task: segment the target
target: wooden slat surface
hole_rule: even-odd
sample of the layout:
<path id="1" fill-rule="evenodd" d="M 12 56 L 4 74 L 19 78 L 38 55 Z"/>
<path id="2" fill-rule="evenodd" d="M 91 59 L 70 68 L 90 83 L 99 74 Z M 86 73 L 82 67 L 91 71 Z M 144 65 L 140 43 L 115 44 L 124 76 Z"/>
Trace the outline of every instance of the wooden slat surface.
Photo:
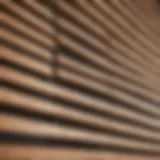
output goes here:
<path id="1" fill-rule="evenodd" d="M 12 83 L 14 83 L 25 87 L 25 86 L 29 89 L 33 89 L 38 91 L 39 92 L 45 93 L 49 95 L 53 95 L 59 97 L 61 97 L 61 95 L 64 99 L 69 100 L 69 98 L 72 102 L 72 100 L 76 102 L 78 101 L 80 103 L 85 104 L 85 103 L 89 105 L 89 106 L 93 106 L 95 102 L 96 103 L 102 105 L 104 104 L 105 107 L 105 103 L 104 101 L 99 101 L 97 98 L 97 101 L 90 96 L 87 97 L 83 95 L 78 93 L 78 92 L 70 90 L 71 89 L 65 89 L 62 87 L 53 83 L 49 83 L 42 80 L 39 80 L 35 78 L 28 75 L 26 75 L 17 71 L 18 72 L 14 72 L 14 70 L 10 68 L 5 67 L 1 67 L 1 73 L 4 73 L 2 74 L 1 75 L 3 80 L 8 81 L 11 79 L 12 79 Z M 113 91 L 112 95 L 116 94 L 116 92 L 114 93 Z M 106 108 L 104 107 L 102 107 L 102 108 Z M 69 93 L 71 94 L 66 94 Z M 153 110 L 152 107 L 151 109 Z M 8 74 L 9 73 L 11 74 Z"/>
<path id="2" fill-rule="evenodd" d="M 160 150 L 159 146 L 155 146 L 142 142 L 144 143 L 139 143 L 134 141 L 128 140 L 123 140 L 122 138 L 118 138 L 113 136 L 109 136 L 102 134 L 98 134 L 90 132 L 83 131 L 69 127 L 61 126 L 57 124 L 51 124 L 53 125 L 42 123 L 44 122 L 38 122 L 30 120 L 26 120 L 22 118 L 15 117 L 10 115 L 1 114 L 0 116 L 0 120 L 4 122 L 6 125 L 1 124 L 0 126 L 0 130 L 3 131 L 7 132 L 23 134 L 25 135 L 45 137 L 56 138 L 66 140 L 79 140 L 86 143 L 94 143 L 98 145 L 104 145 L 111 144 L 114 146 L 128 148 L 132 148 L 130 149 L 137 148 L 142 149 L 148 151 L 152 151 L 159 152 Z"/>
<path id="3" fill-rule="evenodd" d="M 100 127 L 105 129 L 103 130 L 111 129 L 117 131 L 121 133 L 125 133 L 131 135 L 133 135 L 155 140 L 159 141 L 159 136 L 158 134 L 154 134 L 154 132 L 146 130 L 147 129 L 142 129 L 139 127 L 135 132 L 134 128 L 129 125 L 125 124 L 122 124 L 116 121 L 112 120 L 112 124 L 111 125 L 110 121 L 104 118 L 97 116 L 97 119 L 94 119 L 94 115 L 88 113 L 78 112 L 76 114 L 76 110 L 72 109 L 65 109 L 65 106 L 63 106 L 55 104 L 55 106 L 51 106 L 54 105 L 50 102 L 42 100 L 20 93 L 11 91 L 4 88 L 4 90 L 2 87 L 3 94 L 2 99 L 1 97 L 3 103 L 13 105 L 12 109 L 13 108 L 17 108 L 13 106 L 22 106 L 18 108 L 27 110 L 36 111 L 36 112 L 45 113 L 54 117 L 56 116 L 58 117 L 62 117 L 66 119 L 72 119 L 72 120 L 88 124 L 93 125 L 96 127 Z M 6 95 L 8 95 L 9 99 L 9 100 L 5 99 Z M 65 111 L 65 115 L 63 115 L 64 113 Z M 125 129 L 128 128 L 128 130 Z M 26 96 L 26 101 L 25 99 Z M 19 96 L 19 100 L 18 98 Z M 38 109 L 39 107 L 39 111 Z"/>
<path id="4" fill-rule="evenodd" d="M 0 152 L 3 153 L 7 153 L 9 154 L 0 155 L 1 158 L 5 159 L 9 159 L 9 160 L 14 158 L 14 160 L 18 160 L 25 159 L 26 157 L 31 160 L 36 160 L 34 159 L 42 160 L 46 159 L 50 160 L 55 159 L 59 160 L 63 159 L 68 160 L 75 160 L 73 159 L 82 160 L 98 160 L 96 159 L 104 160 L 109 159 L 113 160 L 117 160 L 117 156 L 119 160 L 129 160 L 127 159 L 134 160 L 159 160 L 159 157 L 144 156 L 136 155 L 135 156 L 122 153 L 121 154 L 117 153 L 113 154 L 112 152 L 110 153 L 103 152 L 89 151 L 72 149 L 58 148 L 49 148 L 33 146 L 15 145 L 6 145 L 2 144 L 0 147 Z"/>
<path id="5" fill-rule="evenodd" d="M 72 1 L 68 0 L 25 0 L 21 1 L 17 0 L 0 0 L 2 11 L 0 18 L 2 22 L 2 27 L 0 33 L 2 44 L 0 48 L 0 159 L 9 160 L 49 160 L 53 159 L 58 160 L 71 160 L 75 159 L 80 160 L 104 160 L 108 159 L 113 160 L 121 159 L 126 160 L 158 160 L 160 155 L 160 90 L 159 86 L 160 71 L 159 34 L 160 36 L 159 25 L 160 25 L 157 0 L 146 0 L 146 2 L 138 0 L 133 1 L 129 0 L 94 0 L 90 1 L 84 0 L 76 0 Z"/>

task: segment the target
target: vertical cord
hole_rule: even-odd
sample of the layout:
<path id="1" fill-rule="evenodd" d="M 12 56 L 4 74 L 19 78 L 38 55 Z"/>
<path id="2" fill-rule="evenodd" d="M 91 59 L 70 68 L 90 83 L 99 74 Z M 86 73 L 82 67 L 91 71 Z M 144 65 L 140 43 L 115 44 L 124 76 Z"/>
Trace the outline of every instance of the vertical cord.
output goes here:
<path id="1" fill-rule="evenodd" d="M 54 79 L 56 79 L 58 73 L 59 65 L 59 56 L 61 48 L 60 42 L 58 34 L 59 34 L 59 29 L 60 31 L 58 21 L 59 16 L 58 9 L 58 7 L 57 0 L 55 0 L 54 7 L 54 12 L 55 10 L 54 17 L 54 24 L 56 32 L 55 35 L 54 39 L 56 43 L 56 49 L 54 50 L 53 59 L 53 68 L 54 66 L 53 75 Z"/>

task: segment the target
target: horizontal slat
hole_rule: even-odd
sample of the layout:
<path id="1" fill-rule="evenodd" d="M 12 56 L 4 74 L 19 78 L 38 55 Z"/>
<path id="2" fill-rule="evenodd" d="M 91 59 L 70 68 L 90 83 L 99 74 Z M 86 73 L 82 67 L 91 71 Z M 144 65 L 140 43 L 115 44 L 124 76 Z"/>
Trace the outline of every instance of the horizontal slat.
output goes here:
<path id="1" fill-rule="evenodd" d="M 26 9 L 22 7 L 21 7 L 13 1 L 11 0 L 6 0 L 6 2 L 3 6 L 3 7 L 8 9 L 19 16 L 20 17 L 21 17 L 25 20 L 26 20 L 30 23 L 41 29 L 43 31 L 44 31 L 50 35 L 53 35 L 54 32 L 52 31 L 54 31 L 52 26 L 46 23 L 45 23 L 35 15 L 30 12 Z"/>
<path id="2" fill-rule="evenodd" d="M 125 10 L 126 9 L 130 12 L 128 16 L 128 14 L 125 14 L 124 9 L 122 12 L 120 11 L 121 14 L 126 15 L 127 20 L 129 19 L 129 15 L 132 14 L 133 19 L 130 19 L 132 25 L 133 23 L 135 27 L 136 26 L 137 29 L 139 29 L 139 31 L 148 37 L 148 39 L 154 40 L 153 42 L 157 44 L 159 44 L 158 37 L 156 33 L 155 35 L 156 31 L 155 33 L 156 26 L 154 26 L 151 19 L 150 20 L 146 19 L 145 18 L 145 17 L 138 8 L 134 6 L 134 3 L 130 2 L 127 0 L 125 0 L 123 4 L 125 6 Z M 140 24 L 140 25 L 137 24 L 141 23 Z"/>
<path id="3" fill-rule="evenodd" d="M 93 32 L 95 37 L 96 35 L 96 38 L 104 39 L 102 40 L 105 41 L 107 43 L 109 43 L 108 39 L 106 38 L 110 35 L 106 34 L 107 33 L 103 31 L 102 28 L 98 27 L 97 24 L 93 23 L 94 22 L 88 19 L 83 15 L 82 14 L 81 12 L 77 12 L 79 11 L 66 4 L 65 5 L 63 1 L 62 1 L 58 3 L 59 5 L 59 7 L 63 13 L 64 14 L 66 14 L 70 16 L 75 20 L 73 21 L 80 22 L 78 23 L 84 26 L 88 29 L 89 27 L 90 32 L 91 30 L 93 35 Z M 79 19 L 75 18 L 78 17 L 79 17 Z M 74 11 L 74 15 L 73 13 L 72 11 Z M 115 46 L 116 48 L 116 45 Z"/>
<path id="4" fill-rule="evenodd" d="M 157 15 L 156 9 L 157 9 L 155 5 L 157 4 L 155 2 L 157 1 L 153 0 L 155 1 L 153 2 L 150 0 L 146 0 L 145 7 L 142 6 L 144 5 L 140 2 L 136 0 L 135 1 L 135 3 L 138 9 L 143 8 L 141 10 L 145 15 L 146 16 L 151 18 L 155 24 L 159 25 L 159 19 Z"/>
<path id="5" fill-rule="evenodd" d="M 159 52 L 157 47 L 159 46 L 155 46 L 155 44 L 151 42 L 153 41 L 147 40 L 145 37 L 141 38 L 143 37 L 139 37 L 139 41 L 140 39 L 142 44 L 143 43 L 145 46 L 146 44 L 146 48 L 144 49 L 152 50 L 152 51 L 154 54 L 149 54 L 148 52 L 149 55 L 146 56 L 149 56 L 150 55 L 150 57 L 152 56 L 154 60 L 154 62 L 158 62 L 159 61 L 155 58 L 154 57 L 155 54 L 157 54 L 157 52 Z M 139 24 L 138 26 L 140 27 L 141 25 L 141 23 L 139 22 L 137 22 L 137 18 L 134 18 L 133 14 L 128 10 L 127 9 L 127 8 L 122 5 L 121 4 L 116 2 L 117 3 L 114 3 L 115 1 L 113 0 L 113 1 L 114 6 L 118 7 L 119 10 L 126 15 L 131 17 L 132 15 L 132 20 L 135 20 L 134 24 L 135 22 L 135 24 Z M 145 27 L 144 26 L 140 28 L 143 28 L 143 31 Z"/>
<path id="6" fill-rule="evenodd" d="M 69 58 L 66 54 L 61 52 L 60 56 L 59 57 L 59 63 L 62 65 L 60 66 L 72 68 L 76 71 L 83 74 L 93 78 L 94 79 L 103 83 L 107 85 L 107 84 L 109 85 L 111 84 L 115 86 L 124 88 L 134 93 L 135 91 L 138 97 L 138 95 L 145 96 L 152 101 L 152 100 L 156 102 L 157 104 L 159 101 L 159 96 L 151 91 L 146 90 L 145 88 L 141 88 L 136 85 L 129 83 L 127 83 L 123 80 L 117 76 L 117 77 L 111 74 L 107 75 L 108 74 L 105 74 L 99 70 L 90 66 L 79 62 L 73 59 Z"/>
<path id="7" fill-rule="evenodd" d="M 13 17 L 12 18 L 9 14 L 8 16 L 7 13 L 3 13 L 4 20 L 3 23 L 4 24 L 7 26 L 11 27 L 13 30 L 17 30 L 20 33 L 22 33 L 26 35 L 27 36 L 28 36 L 36 41 L 41 43 L 47 46 L 48 47 L 53 47 L 55 46 L 54 41 L 54 36 L 52 39 L 47 37 L 47 35 L 44 35 L 39 32 L 36 31 L 36 29 L 34 29 L 26 25 L 22 22 Z M 53 27 L 53 36 L 56 34 L 54 33 L 55 31 Z"/>
<path id="8" fill-rule="evenodd" d="M 65 96 L 65 94 L 68 96 L 69 96 L 68 93 L 71 92 L 71 100 L 70 98 L 71 102 L 74 98 L 76 92 L 71 91 L 63 88 L 62 86 L 62 88 L 53 84 L 52 84 L 45 82 L 41 81 L 37 81 L 37 79 L 34 79 L 34 78 L 18 72 L 19 71 L 15 72 L 13 70 L 8 68 L 9 69 L 5 68 L 1 68 L 1 73 L 3 73 L 3 75 L 1 74 L 2 77 L 0 78 L 6 79 L 4 80 L 10 81 L 11 78 L 12 80 L 12 82 L 17 84 L 21 84 L 22 86 L 26 86 L 27 88 L 31 88 L 35 90 L 35 89 L 40 92 L 42 91 L 42 93 L 54 93 L 58 95 L 56 96 L 61 95 Z M 91 98 L 93 101 L 93 98 L 92 97 L 88 97 L 88 98 L 84 96 L 80 95 L 77 98 L 79 97 L 81 101 L 81 97 L 83 97 L 81 102 L 81 104 L 84 100 L 84 99 L 86 100 Z M 99 101 L 98 99 L 97 103 L 95 100 L 96 103 L 94 104 L 99 103 Z M 60 91 L 56 93 L 53 91 Z M 54 88 L 53 90 L 50 88 Z M 93 104 L 95 103 L 91 104 L 91 107 Z M 62 93 L 60 92 L 63 91 Z M 77 93 L 76 95 L 78 95 Z M 73 98 L 72 96 L 73 94 Z M 66 97 L 68 98 L 70 97 Z M 9 73 L 11 74 L 8 74 Z"/>
<path id="9" fill-rule="evenodd" d="M 120 55 L 117 50 L 113 49 L 118 47 L 117 46 L 116 44 L 114 48 L 109 47 L 111 46 L 106 46 L 107 42 L 105 44 L 104 42 L 94 38 L 95 37 L 91 35 L 84 31 L 80 29 L 80 27 L 73 25 L 75 24 L 70 23 L 66 20 L 63 18 L 59 17 L 57 21 L 57 22 L 59 26 L 63 31 L 67 31 L 71 34 L 72 34 L 78 38 L 84 40 L 86 43 L 90 44 L 93 48 L 97 48 L 100 52 L 101 50 L 101 55 L 102 53 L 104 57 L 108 58 L 108 55 L 120 63 L 124 66 L 128 68 L 132 71 L 133 69 L 136 72 L 146 75 L 145 72 L 148 75 L 149 72 L 142 66 L 136 63 L 132 63 L 134 62 L 124 56 Z M 120 65 L 119 67 L 121 67 Z M 124 67 L 123 68 L 124 70 Z"/>
<path id="10" fill-rule="evenodd" d="M 131 2 L 131 4 L 129 1 L 125 1 L 130 8 L 133 8 L 131 9 L 135 11 L 133 12 L 139 13 L 135 15 L 138 15 L 136 16 L 137 18 L 141 17 L 141 18 L 144 22 L 146 25 L 146 27 L 149 27 L 151 34 L 153 30 L 154 36 L 158 38 L 157 32 L 158 34 L 157 30 L 158 32 L 159 28 L 156 24 L 155 26 L 156 22 L 152 19 L 154 18 L 150 19 L 145 18 L 146 16 L 143 11 L 142 8 L 140 10 L 139 6 L 136 5 L 135 2 Z"/>
<path id="11" fill-rule="evenodd" d="M 8 62 L 17 64 L 21 66 L 37 72 L 47 76 L 51 76 L 52 72 L 52 70 L 51 66 L 38 61 L 38 60 L 32 58 L 28 56 L 27 55 L 27 54 L 16 51 L 13 51 L 12 49 L 5 47 L 2 46 L 1 49 L 1 53 L 2 59 L 7 60 Z M 54 62 L 50 62 L 50 64 L 52 63 Z"/>
<path id="12" fill-rule="evenodd" d="M 48 95 L 61 98 L 68 101 L 75 102 L 79 104 L 87 106 L 93 108 L 102 112 L 107 112 L 107 107 L 106 109 L 107 104 L 106 102 L 98 99 L 94 97 L 88 96 L 83 95 L 69 89 L 66 89 L 60 86 L 53 84 L 47 83 L 43 81 L 37 81 L 39 80 L 32 77 L 22 74 L 18 73 L 19 72 L 13 73 L 12 70 L 5 68 L 3 68 L 3 71 L 1 68 L 1 73 L 3 73 L 3 79 L 7 80 L 12 79 L 12 83 L 16 83 L 17 84 L 33 90 L 36 90 L 37 92 L 41 92 Z M 143 135 L 146 136 L 144 135 L 154 138 L 159 139 L 159 135 L 152 133 L 146 134 L 146 132 L 145 131 Z M 6 73 L 9 74 L 6 79 L 5 75 Z M 123 131 L 125 131 L 127 129 L 124 127 Z M 138 133 L 138 130 L 135 132 Z M 132 134 L 132 131 L 128 131 L 131 132 Z M 133 130 L 134 132 L 134 127 Z M 140 132 L 141 134 L 141 131 Z"/>
<path id="13" fill-rule="evenodd" d="M 101 39 L 105 40 L 107 42 L 105 43 L 110 43 L 107 38 L 111 36 L 105 32 L 107 31 L 105 30 L 96 23 L 88 18 L 83 14 L 77 10 L 73 8 L 66 3 L 64 2 L 66 1 L 59 1 L 57 4 L 59 7 L 63 12 L 63 14 L 66 14 L 72 17 L 75 21 L 89 29 L 93 34 L 93 31 L 95 35 Z M 115 43 L 113 42 L 114 38 L 112 35 L 112 41 L 111 41 L 114 46 L 116 47 Z M 79 19 L 76 18 L 78 15 Z M 72 11 L 74 11 L 74 15 L 73 13 Z M 134 55 L 135 54 L 131 55 L 134 56 Z"/>
<path id="14" fill-rule="evenodd" d="M 3 114 L 0 115 L 0 120 L 4 122 L 7 125 L 0 124 L 0 130 L 2 131 L 14 133 L 20 133 L 26 135 L 38 136 L 43 137 L 47 137 L 56 138 L 64 140 L 80 140 L 86 143 L 86 142 L 90 143 L 94 143 L 98 145 L 108 145 L 120 147 L 126 147 L 132 149 L 139 149 L 158 152 L 159 148 L 156 146 L 151 145 L 146 143 L 138 143 L 134 141 L 128 140 L 123 140 L 119 138 L 111 136 L 108 136 L 101 134 L 92 133 L 74 129 L 70 127 L 63 126 L 56 124 L 47 124 L 43 122 L 40 122 L 23 118 L 16 117 L 11 115 Z"/>
<path id="15" fill-rule="evenodd" d="M 105 38 L 109 36 L 105 34 L 107 33 L 101 30 L 103 29 L 101 29 L 96 27 L 96 24 L 92 22 L 92 21 L 88 19 L 79 12 L 76 10 L 74 10 L 74 15 L 72 11 L 71 13 L 71 7 L 63 1 L 62 1 L 58 3 L 60 8 L 64 10 L 63 11 L 64 13 L 69 15 L 76 19 L 78 18 L 76 18 L 78 15 L 79 19 L 77 20 L 81 21 L 80 23 L 85 25 L 86 26 L 95 33 L 99 34 L 100 37 L 104 39 L 107 39 Z M 76 43 L 70 42 L 68 41 L 71 41 L 67 38 L 66 40 L 66 37 L 59 35 L 60 42 L 64 45 L 67 45 L 68 48 L 70 44 L 70 48 L 75 49 L 75 48 L 77 49 L 73 51 L 80 50 L 78 49 L 81 48 L 74 44 Z M 147 87 L 149 83 L 151 83 L 152 87 L 156 84 L 151 82 L 148 82 L 147 82 L 146 86 L 147 84 Z M 143 85 L 145 81 L 149 81 L 149 80 L 150 79 L 147 78 L 143 79 Z M 92 53 L 85 53 L 86 56 L 87 54 L 87 56 Z M 81 49 L 81 55 L 84 51 L 85 52 L 83 47 L 83 52 Z M 156 91 L 157 90 L 159 89 L 156 89 L 157 88 L 157 84 L 155 88 Z M 127 73 L 129 77 L 130 74 L 131 73 Z M 135 79 L 135 77 L 132 77 L 132 79 Z M 108 65 L 108 63 L 104 64 L 107 65 Z M 73 43 L 75 46 L 74 48 Z M 93 55 L 92 58 L 93 60 Z M 91 61 L 91 58 L 90 59 Z M 139 82 L 139 79 L 138 80 Z"/>
<path id="16" fill-rule="evenodd" d="M 101 0 L 73 0 L 75 1 L 57 0 L 25 0 L 21 1 L 15 0 L 3 0 L 0 2 L 3 12 L 0 17 L 3 27 L 0 32 L 0 35 L 3 43 L 1 48 L 0 58 L 1 62 L 0 71 L 0 142 L 0 159 L 12 160 L 25 159 L 37 159 L 41 160 L 48 159 L 101 159 L 137 159 L 156 160 L 160 153 L 160 113 L 159 106 L 160 102 L 159 98 L 160 94 L 159 83 L 160 72 L 159 69 L 159 37 L 160 33 L 158 27 L 160 23 L 157 4 L 157 0 L 146 0 L 146 3 L 138 0 L 133 1 L 125 0 L 121 1 L 113 0 L 109 1 Z"/>
<path id="17" fill-rule="evenodd" d="M 91 51 L 88 49 L 75 42 L 70 38 L 67 36 L 63 34 L 59 34 L 59 39 L 61 43 L 62 44 L 72 50 L 75 51 L 75 55 L 76 53 L 79 54 L 81 56 L 82 56 L 86 59 L 87 59 L 92 62 L 100 66 L 101 67 L 112 70 L 115 72 L 118 72 L 120 74 L 125 75 L 127 74 L 129 78 L 131 76 L 129 75 L 133 76 L 130 73 L 131 72 L 125 72 L 117 66 L 114 65 L 106 59 L 103 59 L 105 58 L 99 56 L 96 52 Z"/>
<path id="18" fill-rule="evenodd" d="M 152 49 L 156 51 L 158 46 L 156 46 L 152 41 L 151 42 L 152 38 L 151 36 L 150 39 L 147 39 L 136 27 L 134 28 L 132 27 L 132 23 L 130 23 L 122 16 L 123 14 L 129 17 L 133 16 L 132 17 L 131 21 L 134 21 L 134 25 L 139 24 L 138 27 L 139 28 L 144 31 L 147 27 L 140 21 L 139 21 L 137 17 L 135 18 L 128 8 L 123 5 L 123 3 L 119 3 L 119 2 L 114 3 L 114 1 L 110 2 L 113 4 L 115 4 L 113 8 L 110 5 L 106 3 L 106 4 L 102 1 L 101 0 L 99 1 L 96 0 L 94 1 L 96 5 L 94 6 L 98 6 L 99 3 L 100 9 L 100 10 L 104 9 L 102 10 L 107 14 L 109 14 L 110 13 L 116 22 L 118 22 L 117 26 L 119 25 L 126 29 L 127 29 L 128 33 L 132 35 L 132 37 L 135 37 L 137 41 L 138 41 L 145 45 L 149 50 Z M 118 7 L 119 10 L 117 11 L 114 7 Z"/>
<path id="19" fill-rule="evenodd" d="M 129 155 L 125 153 L 115 153 L 109 152 L 107 153 L 103 151 L 99 152 L 100 151 L 89 151 L 79 150 L 71 148 L 72 149 L 58 148 L 52 147 L 48 148 L 37 146 L 33 146 L 27 145 L 29 146 L 19 145 L 4 144 L 0 145 L 0 151 L 1 153 L 0 158 L 5 159 L 13 159 L 14 156 L 14 160 L 24 159 L 29 158 L 27 159 L 33 160 L 37 159 L 38 160 L 42 160 L 47 159 L 47 160 L 51 159 L 62 160 L 66 159 L 69 160 L 75 160 L 73 159 L 80 160 L 86 160 L 91 159 L 104 160 L 108 159 L 115 160 L 117 159 L 122 160 L 146 160 L 159 160 L 159 157 L 155 156 L 148 156 L 142 155 L 144 156 L 138 155 Z"/>
<path id="20" fill-rule="evenodd" d="M 134 105 L 138 108 L 140 109 L 156 115 L 156 113 L 159 117 L 159 109 L 157 108 L 153 108 L 154 106 L 151 108 L 152 105 L 150 105 L 146 102 L 142 100 L 140 100 L 131 96 L 127 94 L 122 92 L 122 91 L 116 89 L 112 89 L 111 87 L 98 83 L 90 79 L 84 78 L 84 77 L 77 74 L 74 74 L 64 69 L 59 69 L 58 73 L 58 77 L 69 81 L 72 83 L 73 81 L 73 83 L 83 87 L 91 89 L 93 91 L 107 96 L 108 95 L 113 96 L 115 99 L 124 101 L 125 102 L 129 104 L 127 105 Z"/>
<path id="21" fill-rule="evenodd" d="M 38 56 L 44 59 L 44 60 L 48 60 L 52 59 L 52 52 L 44 49 L 44 48 L 38 45 L 34 44 L 28 40 L 23 38 L 12 32 L 7 29 L 5 29 L 3 28 L 1 35 L 2 40 L 5 40 L 18 47 L 24 48 L 25 49 L 37 56 Z"/>
<path id="22" fill-rule="evenodd" d="M 36 1 L 23 1 L 26 3 L 31 7 L 32 7 L 37 11 L 38 9 L 39 13 L 39 14 L 43 14 L 42 13 L 46 15 L 46 17 L 50 19 L 51 20 L 54 18 L 51 18 L 51 15 L 49 11 L 47 10 L 44 11 L 44 8 L 41 8 L 43 7 L 38 4 L 34 2 Z M 57 20 L 58 24 L 60 24 L 60 25 L 64 25 L 64 28 L 62 29 L 67 29 L 67 23 L 66 25 L 67 21 L 63 22 L 65 21 L 60 19 L 60 16 Z M 74 29 L 77 29 L 72 27 L 71 29 L 71 25 L 69 26 L 68 27 L 69 30 L 75 32 L 73 33 L 78 33 L 73 31 L 76 30 Z M 80 32 L 82 33 L 78 34 L 78 36 L 84 35 L 86 34 L 82 34 L 85 32 Z M 98 43 L 101 47 L 102 45 L 103 50 L 104 50 L 104 46 L 103 45 L 100 44 L 102 43 Z M 105 46 L 105 51 L 106 53 L 107 49 Z M 92 40 L 89 42 L 93 41 L 92 42 L 94 41 L 93 37 Z M 131 65 L 131 63 L 126 63 L 129 65 Z M 61 24 L 60 23 L 60 20 L 62 21 Z M 96 46 L 97 43 L 94 43 Z M 126 62 L 128 61 L 124 61 L 122 62 Z M 118 56 L 117 54 L 116 56 Z M 120 56 L 119 58 L 121 58 Z"/>
<path id="23" fill-rule="evenodd" d="M 126 26 L 127 25 L 123 24 L 123 27 L 125 27 L 125 30 L 121 29 L 121 27 L 117 27 L 117 26 L 118 25 L 109 19 L 107 19 L 107 16 L 105 16 L 86 2 L 87 1 L 76 1 L 84 10 L 84 12 L 86 12 L 95 19 L 101 24 L 104 26 L 101 29 L 102 31 L 105 26 L 107 30 L 108 28 L 108 32 L 112 32 L 116 34 L 116 38 L 120 39 L 135 49 L 137 49 L 137 51 L 143 52 L 144 55 L 145 53 L 149 54 L 149 51 L 147 50 L 142 51 L 143 47 L 144 49 L 143 45 L 139 44 L 135 39 L 134 41 L 134 37 L 127 34 L 126 30 Z M 109 13 L 114 16 L 115 20 L 116 19 L 116 15 L 114 15 L 113 10 L 113 8 Z M 104 5 L 106 9 L 104 10 L 108 10 L 110 9 L 108 5 L 103 4 L 103 7 Z M 112 34 L 112 39 L 115 38 Z M 142 39 L 141 37 L 137 39 L 139 40 Z M 145 45 L 149 46 L 146 42 Z M 146 41 L 146 39 L 142 40 L 145 41 Z M 129 33 L 131 34 L 131 30 Z M 134 32 L 134 36 L 136 35 Z M 105 29 L 104 32 L 105 34 Z M 139 35 L 138 32 L 137 34 Z M 153 60 L 155 61 L 154 58 Z M 152 65 L 154 65 L 153 63 Z M 94 1 L 93 2 L 94 4 Z M 96 5 L 97 7 L 97 4 Z M 157 62 L 157 59 L 156 60 Z M 149 64 L 148 65 L 149 67 Z"/>
<path id="24" fill-rule="evenodd" d="M 14 109 L 14 108 L 18 108 L 24 110 L 33 111 L 44 114 L 54 117 L 61 117 L 62 119 L 71 120 L 75 122 L 94 126 L 98 128 L 104 129 L 107 134 L 107 129 L 109 129 L 117 131 L 123 134 L 124 133 L 134 136 L 135 135 L 144 138 L 149 138 L 153 140 L 157 140 L 156 136 L 154 139 L 152 136 L 152 132 L 148 132 L 148 130 L 139 128 L 140 127 L 138 127 L 135 132 L 134 128 L 130 125 L 119 122 L 116 120 L 110 120 L 106 118 L 103 118 L 97 115 L 95 120 L 95 115 L 88 113 L 82 112 L 78 110 L 67 107 L 67 105 L 63 105 L 57 104 L 56 103 L 45 100 L 41 100 L 41 99 L 36 97 L 27 95 L 20 92 L 13 91 L 4 87 L 3 86 L 1 90 L 2 97 L 0 101 L 4 104 L 7 104 Z M 150 133 L 148 134 L 143 135 L 145 134 L 144 133 Z M 112 123 L 109 122 L 112 121 Z M 6 98 L 7 95 L 7 100 Z M 126 113 L 128 112 L 123 112 Z M 125 129 L 127 128 L 128 130 Z"/>
<path id="25" fill-rule="evenodd" d="M 52 32 L 54 31 L 54 34 L 48 34 L 49 37 L 56 41 L 57 40 L 58 32 L 57 22 L 58 18 L 57 20 L 56 6 L 55 6 L 51 8 L 51 6 L 50 5 L 46 6 L 42 3 L 46 3 L 48 2 L 38 1 L 33 0 L 27 1 L 29 0 L 25 0 L 20 2 L 21 3 L 24 5 L 25 5 L 30 8 L 40 16 L 44 18 L 45 20 L 45 24 L 47 20 L 49 22 L 51 26 L 53 31 Z M 46 29 L 45 31 L 47 31 Z"/>
<path id="26" fill-rule="evenodd" d="M 104 69 L 102 70 L 106 70 L 106 74 L 108 70 L 109 70 L 117 74 L 132 80 L 146 87 L 147 88 L 151 88 L 155 90 L 155 91 L 159 93 L 159 89 L 157 88 L 157 84 L 154 83 L 156 82 L 151 81 L 145 77 L 140 78 L 133 75 L 129 71 L 125 71 L 121 69 L 117 66 L 113 65 L 109 60 L 103 58 L 98 55 L 97 54 L 97 53 L 90 50 L 84 47 L 83 47 L 64 34 L 59 34 L 59 39 L 61 44 L 66 47 L 68 48 L 76 54 L 82 57 L 98 66 L 102 68 Z"/>
<path id="27" fill-rule="evenodd" d="M 50 20 L 50 21 L 54 20 L 55 17 L 53 16 L 54 12 L 52 11 L 51 10 L 49 7 L 43 6 L 43 2 L 42 5 L 40 1 L 33 0 L 27 1 L 29 0 L 24 0 L 20 3 L 22 3 L 26 4 L 32 8 L 37 12 L 40 14 L 38 15 L 42 15 L 48 19 L 46 20 Z"/>

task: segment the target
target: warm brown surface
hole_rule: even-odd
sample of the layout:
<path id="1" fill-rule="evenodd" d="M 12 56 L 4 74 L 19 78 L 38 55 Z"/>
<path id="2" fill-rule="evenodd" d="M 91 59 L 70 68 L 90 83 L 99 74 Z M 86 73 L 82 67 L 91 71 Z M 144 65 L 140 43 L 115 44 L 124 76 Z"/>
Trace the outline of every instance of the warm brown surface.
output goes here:
<path id="1" fill-rule="evenodd" d="M 0 0 L 3 11 L 0 17 L 4 26 L 0 32 L 4 44 L 0 48 L 0 69 L 0 108 L 3 112 L 0 113 L 0 160 L 160 160 L 160 154 L 160 57 L 160 16 L 157 0 L 42 0 Z M 94 149 L 99 146 L 99 150 Z"/>
<path id="2" fill-rule="evenodd" d="M 80 150 L 70 149 L 48 148 L 38 147 L 34 147 L 7 145 L 1 145 L 0 148 L 0 152 L 5 154 L 1 155 L 0 154 L 0 158 L 4 160 L 48 160 L 92 160 L 159 160 L 159 157 L 152 157 L 146 156 L 132 155 L 109 153 L 101 152 L 89 151 L 91 152 Z"/>

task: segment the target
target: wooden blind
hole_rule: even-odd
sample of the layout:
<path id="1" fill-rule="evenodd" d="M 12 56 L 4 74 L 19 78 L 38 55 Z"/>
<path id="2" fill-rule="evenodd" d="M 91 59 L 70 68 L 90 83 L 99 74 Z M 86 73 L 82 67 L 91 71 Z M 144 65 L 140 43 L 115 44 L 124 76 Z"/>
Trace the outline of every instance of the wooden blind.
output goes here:
<path id="1" fill-rule="evenodd" d="M 117 160 L 121 159 L 126 160 L 156 160 L 160 159 L 160 55 L 160 31 L 159 26 L 160 24 L 158 2 L 153 0 L 43 0 L 0 0 L 2 12 L 0 16 L 2 21 L 1 33 L 0 69 L 0 159 L 11 160 L 68 160 L 72 159 L 81 160 Z"/>

